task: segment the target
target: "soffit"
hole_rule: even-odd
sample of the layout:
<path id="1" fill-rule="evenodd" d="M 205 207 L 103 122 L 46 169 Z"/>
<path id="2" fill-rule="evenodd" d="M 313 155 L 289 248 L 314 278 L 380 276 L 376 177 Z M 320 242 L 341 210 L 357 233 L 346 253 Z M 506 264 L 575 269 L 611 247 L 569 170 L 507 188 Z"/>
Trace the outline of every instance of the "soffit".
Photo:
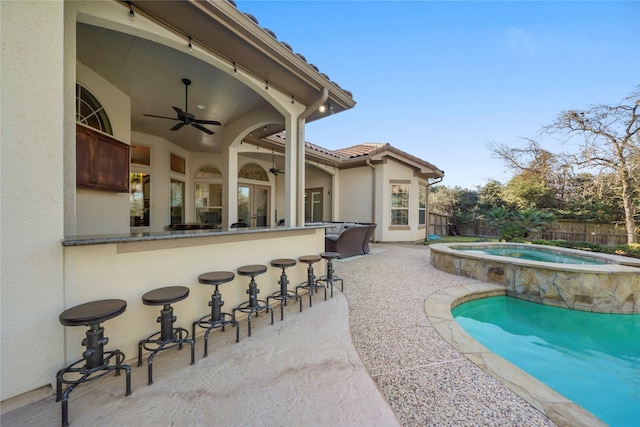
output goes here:
<path id="1" fill-rule="evenodd" d="M 352 107 L 356 104 L 349 93 L 317 71 L 257 24 L 248 16 L 226 1 L 131 1 L 133 5 L 186 37 L 190 36 L 194 42 L 202 45 L 260 78 L 268 81 L 270 86 L 276 86 L 286 93 L 289 93 L 305 105 L 309 105 L 317 99 L 323 87 L 329 89 L 329 98 L 336 113 Z M 308 122 L 321 118 L 322 114 L 314 112 L 307 120 Z"/>

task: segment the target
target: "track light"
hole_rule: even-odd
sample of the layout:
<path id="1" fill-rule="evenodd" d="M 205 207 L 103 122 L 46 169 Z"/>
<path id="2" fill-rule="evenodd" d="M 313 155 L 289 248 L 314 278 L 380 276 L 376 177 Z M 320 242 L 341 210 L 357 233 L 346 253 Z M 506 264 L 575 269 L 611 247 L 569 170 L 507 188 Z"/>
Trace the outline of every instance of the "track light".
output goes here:
<path id="1" fill-rule="evenodd" d="M 269 83 L 267 79 L 265 82 L 265 90 L 268 90 L 269 88 Z"/>
<path id="2" fill-rule="evenodd" d="M 238 75 L 236 74 L 238 74 L 237 67 L 235 61 L 233 61 L 233 68 L 234 74 Z"/>
<path id="3" fill-rule="evenodd" d="M 320 113 L 324 113 L 326 110 L 326 106 L 327 105 L 324 104 L 320 105 L 319 110 Z"/>
<path id="4" fill-rule="evenodd" d="M 192 39 L 189 35 L 188 38 L 188 48 L 191 53 L 193 51 L 192 40 Z"/>
<path id="5" fill-rule="evenodd" d="M 263 130 L 266 131 L 267 131 L 267 127 L 265 124 Z"/>
<path id="6" fill-rule="evenodd" d="M 291 103 L 294 104 L 294 97 L 292 94 L 291 99 Z"/>
<path id="7" fill-rule="evenodd" d="M 126 1 L 130 9 L 129 15 L 132 20 L 136 19 L 135 18 L 135 14 L 132 8 L 132 5 L 130 1 Z"/>

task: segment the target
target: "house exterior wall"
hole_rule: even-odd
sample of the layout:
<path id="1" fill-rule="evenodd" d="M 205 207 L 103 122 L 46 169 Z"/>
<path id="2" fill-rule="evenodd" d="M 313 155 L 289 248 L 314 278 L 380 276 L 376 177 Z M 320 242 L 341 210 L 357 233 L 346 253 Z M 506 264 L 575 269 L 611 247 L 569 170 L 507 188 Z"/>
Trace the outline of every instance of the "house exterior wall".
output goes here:
<path id="1" fill-rule="evenodd" d="M 323 206 L 322 221 L 331 221 L 331 198 L 330 194 L 331 190 L 331 175 L 311 165 L 307 165 L 305 171 L 305 189 L 322 188 L 322 196 Z"/>
<path id="2" fill-rule="evenodd" d="M 421 182 L 426 185 L 426 181 L 420 179 L 414 175 L 414 170 L 391 158 L 387 158 L 382 164 L 376 165 L 376 176 L 378 179 L 378 188 L 379 202 L 378 204 L 380 211 L 377 216 L 382 221 L 378 222 L 379 234 L 377 233 L 378 240 L 385 242 L 414 242 L 424 239 L 426 231 L 425 227 L 418 224 L 419 220 L 418 204 L 419 200 L 419 185 Z M 394 184 L 405 184 L 409 185 L 409 224 L 406 226 L 395 225 L 391 224 L 391 185 Z"/>
<path id="3" fill-rule="evenodd" d="M 373 172 L 372 168 L 368 166 L 340 170 L 339 215 L 333 220 L 340 221 L 367 222 L 372 222 L 374 207 L 374 192 L 375 190 Z"/>
<path id="4" fill-rule="evenodd" d="M 108 234 L 129 233 L 129 193 L 117 193 L 78 188 L 76 192 L 76 234 L 81 235 Z M 130 115 L 130 98 L 93 71 L 81 63 L 77 63 L 76 68 L 77 81 L 94 95 L 104 108 L 111 122 L 113 131 L 113 138 L 130 145 L 131 132 Z"/>
<path id="5" fill-rule="evenodd" d="M 63 302 L 63 252 L 61 243 L 64 227 L 63 202 L 64 162 L 63 136 L 64 74 L 63 58 L 64 44 L 64 10 L 62 2 L 4 1 L 0 4 L 2 99 L 0 139 L 1 153 L 1 312 L 0 379 L 2 400 L 45 385 L 52 379 L 63 361 L 64 332 L 56 320 Z"/>

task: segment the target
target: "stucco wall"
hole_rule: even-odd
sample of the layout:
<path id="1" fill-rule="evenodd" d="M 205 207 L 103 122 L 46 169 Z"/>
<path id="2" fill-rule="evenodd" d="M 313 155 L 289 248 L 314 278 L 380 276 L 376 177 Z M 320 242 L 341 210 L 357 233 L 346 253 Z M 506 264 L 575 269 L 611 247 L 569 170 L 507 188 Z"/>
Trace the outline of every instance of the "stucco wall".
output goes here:
<path id="1" fill-rule="evenodd" d="M 139 298 L 147 291 L 164 286 L 187 286 L 190 290 L 189 298 L 173 305 L 177 319 L 176 325 L 191 330 L 192 322 L 210 312 L 209 302 L 214 287 L 199 284 L 197 278 L 199 274 L 216 270 L 236 271 L 238 267 L 248 264 L 263 264 L 269 266 L 268 272 L 255 278 L 260 290 L 259 298 L 264 299 L 279 288 L 278 281 L 281 270 L 270 266 L 270 260 L 278 258 L 296 258 L 307 253 L 321 253 L 324 249 L 324 229 L 244 234 L 165 241 L 113 244 L 71 247 L 65 247 L 66 307 L 94 300 L 113 298 L 125 299 L 128 305 L 125 314 L 104 323 L 105 335 L 110 339 L 106 350 L 118 348 L 125 353 L 128 360 L 137 356 L 137 342 L 160 328 L 156 321 L 161 307 L 144 306 Z M 219 287 L 225 303 L 222 311 L 229 312 L 237 305 L 247 300 L 248 278 L 236 275 L 234 281 Z M 81 352 L 80 344 L 86 331 L 84 327 L 66 327 L 67 364 L 73 362 Z M 287 270 L 291 289 L 306 280 L 306 264 L 299 264 Z M 246 339 L 247 325 L 239 313 L 241 332 L 240 339 Z M 324 274 L 324 263 L 313 265 L 317 275 Z M 215 351 L 216 332 L 210 335 L 210 351 Z M 200 338 L 196 344 L 199 352 L 203 350 Z M 226 333 L 236 333 L 230 327 Z"/>
<path id="2" fill-rule="evenodd" d="M 2 100 L 0 133 L 1 161 L 1 330 L 0 338 L 1 400 L 6 399 L 47 384 L 53 377 L 62 362 L 63 330 L 56 321 L 63 297 L 62 248 L 60 244 L 63 233 L 63 43 L 64 15 L 62 2 L 1 1 L 0 5 L 1 33 L 1 88 Z"/>
<path id="3" fill-rule="evenodd" d="M 129 194 L 87 189 L 77 189 L 76 194 L 76 234 L 82 235 L 129 233 Z M 130 98 L 93 71 L 80 63 L 76 64 L 77 81 L 94 95 L 103 106 L 112 124 L 114 138 L 130 145 L 131 132 L 130 117 Z"/>
<path id="4" fill-rule="evenodd" d="M 340 173 L 339 214 L 335 220 L 341 221 L 372 222 L 372 215 L 374 208 L 373 193 L 374 189 L 373 178 L 373 172 L 371 168 L 367 167 L 340 170 L 339 175 Z"/>
<path id="5" fill-rule="evenodd" d="M 380 232 L 380 240 L 387 242 L 412 242 L 424 239 L 426 231 L 425 228 L 418 225 L 418 221 L 419 179 L 414 176 L 413 170 L 398 162 L 392 159 L 388 158 L 386 162 L 382 164 L 376 165 L 377 178 L 379 178 L 377 195 L 378 194 L 380 198 L 378 205 L 381 211 L 378 216 L 382 218 L 381 226 L 379 223 Z M 409 185 L 409 227 L 396 226 L 391 224 L 391 187 L 392 183 L 397 183 L 401 184 L 406 183 Z"/>
<path id="6" fill-rule="evenodd" d="M 305 171 L 305 189 L 322 188 L 322 200 L 323 204 L 322 221 L 331 221 L 331 196 L 329 195 L 331 188 L 331 175 L 328 174 L 312 165 L 307 165 Z"/>

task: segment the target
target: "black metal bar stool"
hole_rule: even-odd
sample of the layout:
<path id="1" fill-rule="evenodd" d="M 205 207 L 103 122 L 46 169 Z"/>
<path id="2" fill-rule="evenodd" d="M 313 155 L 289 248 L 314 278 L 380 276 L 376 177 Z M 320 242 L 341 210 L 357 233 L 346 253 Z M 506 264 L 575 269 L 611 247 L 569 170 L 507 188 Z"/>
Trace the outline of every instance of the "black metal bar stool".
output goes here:
<path id="1" fill-rule="evenodd" d="M 285 306 L 288 300 L 294 298 L 298 301 L 299 297 L 293 290 L 288 290 L 287 285 L 290 283 L 286 274 L 286 268 L 294 266 L 297 264 L 296 259 L 276 259 L 271 261 L 271 266 L 283 269 L 278 283 L 280 286 L 280 290 L 267 297 L 267 305 L 270 299 L 273 299 L 281 301 L 281 322 L 283 319 L 283 306 Z"/>
<path id="2" fill-rule="evenodd" d="M 267 270 L 267 266 L 263 265 L 246 265 L 237 269 L 237 273 L 242 276 L 250 276 L 251 278 L 248 289 L 246 292 L 249 296 L 249 300 L 239 305 L 233 309 L 233 315 L 235 319 L 235 312 L 239 311 L 244 313 L 248 313 L 248 336 L 251 336 L 251 318 L 254 313 L 258 315 L 261 310 L 266 310 L 271 312 L 271 323 L 273 326 L 273 307 L 263 300 L 259 300 L 257 294 L 260 292 L 255 281 L 255 276 L 265 273 Z"/>
<path id="3" fill-rule="evenodd" d="M 147 338 L 138 342 L 138 367 L 142 366 L 142 348 L 151 352 L 148 358 L 148 385 L 153 384 L 153 360 L 160 351 L 171 349 L 177 346 L 180 350 L 185 342 L 191 344 L 191 365 L 194 365 L 194 338 L 188 338 L 189 334 L 186 329 L 173 326 L 177 318 L 173 314 L 173 308 L 170 304 L 183 300 L 189 296 L 189 288 L 182 286 L 171 286 L 156 289 L 146 293 L 141 297 L 143 304 L 151 306 L 163 306 L 160 312 L 160 317 L 157 318 L 157 322 L 161 324 L 161 331 L 153 334 Z"/>
<path id="4" fill-rule="evenodd" d="M 104 345 L 108 343 L 108 338 L 104 336 L 104 328 L 99 324 L 123 313 L 127 305 L 126 301 L 118 299 L 109 299 L 90 302 L 67 309 L 59 315 L 59 322 L 65 326 L 90 326 L 82 343 L 86 348 L 82 355 L 82 359 L 58 371 L 56 375 L 56 402 L 62 401 L 62 426 L 68 426 L 68 402 L 69 394 L 80 384 L 100 378 L 115 370 L 115 375 L 119 376 L 121 368 L 125 370 L 126 376 L 126 395 L 131 395 L 130 366 L 123 364 L 126 356 L 120 350 L 104 352 Z M 65 379 L 64 375 L 72 372 L 77 379 Z M 62 383 L 68 385 L 63 392 Z M 113 358 L 115 363 L 110 364 Z"/>
<path id="5" fill-rule="evenodd" d="M 343 279 L 335 275 L 334 274 L 333 265 L 332 260 L 340 258 L 340 253 L 336 252 L 324 252 L 319 254 L 321 258 L 327 260 L 327 271 L 326 275 L 322 276 L 317 280 L 324 282 L 329 285 L 331 290 L 330 294 L 333 298 L 333 286 L 334 282 L 340 281 L 341 285 L 341 291 L 343 291 Z"/>
<path id="6" fill-rule="evenodd" d="M 308 264 L 307 272 L 308 276 L 307 281 L 302 283 L 296 287 L 296 294 L 298 293 L 298 289 L 306 289 L 309 291 L 309 295 L 310 307 L 312 306 L 312 294 L 315 289 L 316 293 L 318 289 L 324 289 L 325 302 L 327 298 L 326 286 L 318 283 L 314 274 L 313 264 L 321 260 L 321 257 L 317 255 L 306 255 L 298 258 L 299 262 Z M 302 301 L 300 297 L 300 311 L 302 311 Z"/>
<path id="7" fill-rule="evenodd" d="M 239 323 L 232 314 L 222 312 L 221 308 L 224 304 L 217 286 L 233 281 L 235 277 L 234 272 L 222 271 L 215 271 L 202 274 L 198 277 L 198 281 L 202 284 L 216 286 L 211 300 L 208 304 L 211 308 L 211 314 L 208 314 L 193 322 L 192 329 L 192 333 L 195 338 L 195 327 L 197 326 L 206 329 L 204 336 L 204 357 L 208 357 L 208 338 L 210 333 L 213 329 L 220 328 L 224 331 L 226 325 L 232 324 L 236 329 L 236 342 L 239 342 Z"/>

